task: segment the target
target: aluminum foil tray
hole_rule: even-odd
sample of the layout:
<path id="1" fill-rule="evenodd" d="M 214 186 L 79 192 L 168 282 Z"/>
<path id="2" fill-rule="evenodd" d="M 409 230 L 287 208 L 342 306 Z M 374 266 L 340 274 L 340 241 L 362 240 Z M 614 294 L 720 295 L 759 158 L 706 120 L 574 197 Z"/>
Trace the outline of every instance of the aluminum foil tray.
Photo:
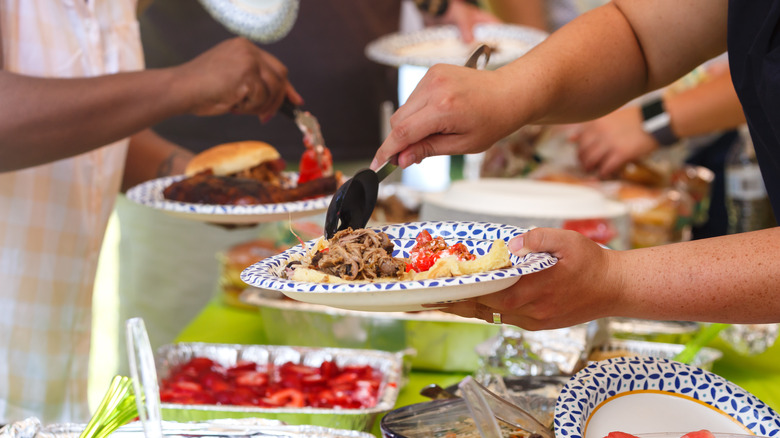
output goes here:
<path id="1" fill-rule="evenodd" d="M 163 436 L 167 438 L 196 438 L 200 436 L 207 438 L 219 437 L 220 432 L 224 438 L 262 438 L 266 437 L 283 438 L 291 438 L 304 436 L 312 438 L 374 438 L 371 434 L 359 431 L 328 428 L 319 426 L 303 425 L 288 425 L 276 420 L 269 420 L 248 418 L 246 419 L 227 419 L 202 422 L 180 423 L 167 421 L 163 422 Z M 80 434 L 85 428 L 84 424 L 65 423 L 42 426 L 38 418 L 29 418 L 0 429 L 0 438 L 78 438 Z M 144 432 L 139 422 L 133 422 L 121 427 L 111 434 L 111 438 L 144 438 Z"/>
<path id="2" fill-rule="evenodd" d="M 157 350 L 156 365 L 159 380 L 168 377 L 173 369 L 194 357 L 207 357 L 225 366 L 233 366 L 240 360 L 247 360 L 262 364 L 272 363 L 278 366 L 289 361 L 311 366 L 319 366 L 324 360 L 333 360 L 339 365 L 369 365 L 382 372 L 384 378 L 379 390 L 378 402 L 375 407 L 360 409 L 286 408 L 268 408 L 222 405 L 190 405 L 170 403 L 161 403 L 163 419 L 182 422 L 207 420 L 223 418 L 259 418 L 277 420 L 293 425 L 310 425 L 349 430 L 370 431 L 379 414 L 392 410 L 405 377 L 404 354 L 373 350 L 256 345 L 244 345 L 197 343 L 179 343 L 162 346 Z"/>
<path id="3" fill-rule="evenodd" d="M 499 333 L 500 327 L 477 319 L 465 318 L 437 311 L 417 312 L 366 312 L 337 309 L 326 306 L 299 302 L 286 299 L 278 292 L 249 288 L 240 296 L 243 303 L 258 307 L 268 343 L 282 345 L 299 345 L 346 348 L 363 348 L 390 351 L 399 351 L 411 348 L 417 352 L 411 359 L 413 369 L 454 372 L 473 372 L 479 368 L 479 358 L 475 350 L 476 346 Z"/>
<path id="4" fill-rule="evenodd" d="M 635 355 L 645 357 L 655 357 L 667 359 L 673 359 L 673 357 L 684 349 L 684 345 L 632 340 L 612 339 L 607 343 L 593 349 L 590 357 L 594 358 L 598 356 L 602 359 L 618 356 Z M 719 350 L 708 347 L 704 347 L 696 355 L 690 365 L 711 371 L 713 363 L 721 358 L 724 354 Z"/>

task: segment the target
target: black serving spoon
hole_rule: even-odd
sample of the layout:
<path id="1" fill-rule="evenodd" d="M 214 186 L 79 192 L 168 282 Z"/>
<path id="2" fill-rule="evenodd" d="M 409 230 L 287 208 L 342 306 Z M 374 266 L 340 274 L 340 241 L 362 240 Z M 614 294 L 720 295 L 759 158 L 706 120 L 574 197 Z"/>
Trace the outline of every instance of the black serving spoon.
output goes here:
<path id="1" fill-rule="evenodd" d="M 329 205 L 326 215 L 324 230 L 326 239 L 330 239 L 336 232 L 350 227 L 356 229 L 365 227 L 372 214 L 377 202 L 379 183 L 397 168 L 397 154 L 376 171 L 369 169 L 363 169 L 359 171 L 336 191 Z M 471 68 L 476 68 L 480 57 L 485 56 L 484 65 L 488 64 L 491 51 L 491 46 L 483 44 L 474 50 L 464 66 Z"/>

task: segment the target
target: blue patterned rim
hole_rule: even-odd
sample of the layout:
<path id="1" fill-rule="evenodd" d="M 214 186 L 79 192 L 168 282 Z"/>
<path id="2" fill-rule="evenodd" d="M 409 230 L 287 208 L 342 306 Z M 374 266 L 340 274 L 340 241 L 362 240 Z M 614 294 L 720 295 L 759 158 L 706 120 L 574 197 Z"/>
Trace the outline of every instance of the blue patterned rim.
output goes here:
<path id="1" fill-rule="evenodd" d="M 187 203 L 168 200 L 163 197 L 162 191 L 173 182 L 185 179 L 183 175 L 164 177 L 144 182 L 127 191 L 127 197 L 134 202 L 157 209 L 170 212 L 186 213 L 206 215 L 233 215 L 237 216 L 272 215 L 312 211 L 312 212 L 326 211 L 332 197 L 329 195 L 307 200 L 270 204 L 242 205 L 223 205 Z"/>
<path id="2" fill-rule="evenodd" d="M 727 380 L 713 373 L 669 359 L 655 358 L 620 357 L 594 363 L 579 372 L 565 385 L 556 402 L 554 424 L 557 437 L 583 438 L 588 420 L 601 405 L 622 394 L 643 391 L 676 394 L 704 404 L 727 415 L 747 429 L 759 435 L 772 437 L 780 435 L 780 418 L 770 407 L 748 392 Z"/>
<path id="3" fill-rule="evenodd" d="M 278 255 L 268 258 L 249 267 L 242 272 L 241 279 L 248 284 L 258 288 L 282 291 L 309 292 L 362 292 L 419 289 L 430 287 L 464 285 L 519 276 L 543 270 L 554 265 L 558 259 L 546 253 L 531 253 L 521 258 L 514 255 L 510 257 L 511 267 L 483 273 L 444 278 L 413 281 L 366 283 L 349 283 L 337 284 L 302 282 L 283 279 L 278 275 L 292 257 L 304 254 L 306 250 L 299 245 Z M 433 221 L 390 225 L 374 229 L 387 233 L 396 247 L 393 256 L 398 257 L 407 257 L 420 231 L 427 230 L 434 236 L 443 236 L 450 244 L 462 241 L 474 255 L 480 256 L 487 253 L 494 240 L 499 239 L 506 241 L 527 231 L 519 227 L 483 222 Z M 310 248 L 317 239 L 307 242 L 306 248 Z"/>

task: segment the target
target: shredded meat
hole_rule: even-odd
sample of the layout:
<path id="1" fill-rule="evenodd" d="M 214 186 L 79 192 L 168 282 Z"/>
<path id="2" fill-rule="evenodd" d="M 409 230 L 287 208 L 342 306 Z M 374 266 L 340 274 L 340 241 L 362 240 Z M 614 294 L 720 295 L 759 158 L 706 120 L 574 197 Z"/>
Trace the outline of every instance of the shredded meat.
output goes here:
<path id="1" fill-rule="evenodd" d="M 392 257 L 393 245 L 388 236 L 384 233 L 366 229 L 355 230 L 348 228 L 338 232 L 330 239 L 328 248 L 312 256 L 311 267 L 320 271 L 347 280 L 372 280 L 378 278 L 397 278 L 405 272 L 406 264 L 405 260 Z"/>

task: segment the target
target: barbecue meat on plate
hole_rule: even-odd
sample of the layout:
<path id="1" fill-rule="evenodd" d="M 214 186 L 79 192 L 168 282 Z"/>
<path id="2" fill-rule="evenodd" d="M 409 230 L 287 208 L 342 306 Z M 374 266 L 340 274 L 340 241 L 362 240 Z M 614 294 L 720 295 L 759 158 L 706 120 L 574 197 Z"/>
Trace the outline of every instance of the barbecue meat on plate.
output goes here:
<path id="1" fill-rule="evenodd" d="M 332 173 L 332 163 L 327 163 L 329 172 L 322 172 L 306 181 L 297 183 L 283 172 L 285 165 L 277 150 L 267 143 L 259 141 L 243 141 L 218 145 L 202 152 L 191 159 L 184 172 L 187 178 L 173 183 L 164 189 L 163 194 L 164 198 L 175 201 L 205 204 L 232 205 L 246 205 L 291 202 L 334 193 L 338 185 L 338 177 Z"/>

